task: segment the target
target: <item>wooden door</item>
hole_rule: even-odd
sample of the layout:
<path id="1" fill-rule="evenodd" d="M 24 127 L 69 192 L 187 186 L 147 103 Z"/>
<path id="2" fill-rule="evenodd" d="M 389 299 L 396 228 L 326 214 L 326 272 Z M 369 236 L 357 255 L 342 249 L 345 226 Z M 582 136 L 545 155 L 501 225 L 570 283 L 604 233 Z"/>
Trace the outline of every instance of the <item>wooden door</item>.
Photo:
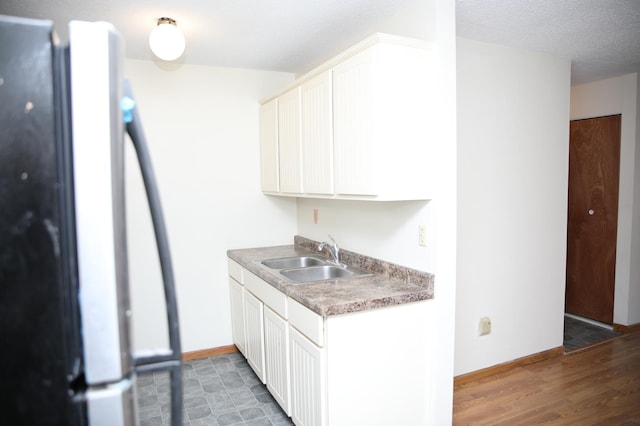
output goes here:
<path id="1" fill-rule="evenodd" d="M 618 205 L 620 145 L 620 115 L 572 121 L 570 127 L 568 215 L 567 256 L 567 275 L 565 305 L 565 311 L 612 325 L 613 319 Z"/>

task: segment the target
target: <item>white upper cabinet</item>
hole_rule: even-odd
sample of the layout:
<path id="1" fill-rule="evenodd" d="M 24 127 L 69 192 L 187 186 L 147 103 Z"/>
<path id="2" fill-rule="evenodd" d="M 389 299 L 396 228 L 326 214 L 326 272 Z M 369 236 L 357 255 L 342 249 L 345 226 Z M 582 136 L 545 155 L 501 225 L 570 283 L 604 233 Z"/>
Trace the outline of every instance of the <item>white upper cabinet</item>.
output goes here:
<path id="1" fill-rule="evenodd" d="M 260 111 L 260 133 L 261 185 L 262 191 L 267 192 L 279 192 L 279 165 L 278 134 L 278 100 L 275 99 L 262 105 Z"/>
<path id="2" fill-rule="evenodd" d="M 340 195 L 367 195 L 387 199 L 412 199 L 429 198 L 433 183 L 428 174 L 433 155 L 431 147 L 434 143 L 429 123 L 433 118 L 431 107 L 435 91 L 428 89 L 433 82 L 429 51 L 402 44 L 379 43 L 345 60 L 333 69 L 333 81 L 335 194 Z"/>
<path id="3" fill-rule="evenodd" d="M 344 199 L 379 200 L 415 200 L 432 198 L 434 182 L 431 173 L 436 142 L 432 130 L 433 110 L 436 103 L 434 85 L 434 70 L 432 44 L 423 41 L 381 34 L 375 34 L 297 80 L 289 91 L 269 102 L 278 101 L 278 133 L 279 165 L 266 167 L 279 169 L 280 190 L 266 190 L 263 184 L 263 191 L 272 194 Z M 291 184 L 285 185 L 285 177 Z"/>
<path id="4" fill-rule="evenodd" d="M 375 109 L 373 49 L 369 48 L 335 67 L 333 92 L 334 106 L 335 189 L 337 194 L 353 194 L 376 195 L 374 154 L 375 144 Z"/>
<path id="5" fill-rule="evenodd" d="M 330 69 L 301 85 L 302 107 L 302 154 L 303 188 L 306 193 L 317 194 L 333 194 L 333 121 L 332 98 L 332 73 Z"/>
<path id="6" fill-rule="evenodd" d="M 297 87 L 278 98 L 278 119 L 279 153 L 280 192 L 298 194 L 302 193 L 302 171 L 301 162 L 302 158 L 301 141 L 301 87 Z"/>

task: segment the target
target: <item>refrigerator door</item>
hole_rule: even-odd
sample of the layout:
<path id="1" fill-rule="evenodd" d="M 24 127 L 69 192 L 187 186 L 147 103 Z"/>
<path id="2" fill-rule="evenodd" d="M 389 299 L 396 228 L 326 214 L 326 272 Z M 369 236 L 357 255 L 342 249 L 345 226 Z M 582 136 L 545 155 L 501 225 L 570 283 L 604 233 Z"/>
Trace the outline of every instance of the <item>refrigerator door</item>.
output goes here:
<path id="1" fill-rule="evenodd" d="M 70 47 L 56 46 L 51 22 L 0 16 L 0 134 L 0 309 L 0 344 L 0 424 L 121 425 L 136 424 L 135 373 L 164 371 L 171 377 L 171 421 L 174 426 L 182 424 L 182 376 L 178 317 L 168 243 L 158 196 L 139 118 L 128 119 L 127 129 L 134 144 L 144 176 L 161 259 L 170 334 L 170 351 L 134 358 L 131 352 L 124 191 L 124 115 L 120 105 L 123 100 L 123 41 L 108 23 L 70 23 Z M 136 109 L 127 114 L 137 117 Z"/>
<path id="2" fill-rule="evenodd" d="M 66 112 L 65 73 L 65 51 L 52 43 L 53 31 L 51 22 L 0 16 L 0 186 L 0 348 L 0 425 L 38 425 L 42 424 L 83 425 L 86 419 L 83 405 L 75 403 L 81 391 L 82 348 L 76 299 L 77 288 L 70 166 L 70 147 Z"/>
<path id="3" fill-rule="evenodd" d="M 78 254 L 79 292 L 86 379 L 90 394 L 106 384 L 115 384 L 124 379 L 135 380 L 136 373 L 169 372 L 171 396 L 170 410 L 171 424 L 177 426 L 182 424 L 182 372 L 178 314 L 168 240 L 158 191 L 144 135 L 133 95 L 128 84 L 125 93 L 122 65 L 124 48 L 121 38 L 109 23 L 71 22 L 70 27 L 70 65 L 76 220 Z M 129 336 L 130 312 L 125 220 L 124 147 L 125 119 L 126 128 L 136 151 L 149 203 L 164 285 L 170 347 L 168 351 L 133 357 Z M 98 419 L 99 406 L 88 402 L 89 417 Z M 123 416 L 131 413 L 127 410 L 121 410 Z"/>
<path id="4" fill-rule="evenodd" d="M 129 300 L 125 219 L 124 156 L 124 125 L 119 103 L 123 95 L 123 42 L 110 24 L 73 21 L 69 25 L 69 43 L 72 119 L 73 161 L 80 303 L 86 379 L 88 385 L 118 382 L 132 373 L 132 359 L 129 330 L 130 305 Z"/>

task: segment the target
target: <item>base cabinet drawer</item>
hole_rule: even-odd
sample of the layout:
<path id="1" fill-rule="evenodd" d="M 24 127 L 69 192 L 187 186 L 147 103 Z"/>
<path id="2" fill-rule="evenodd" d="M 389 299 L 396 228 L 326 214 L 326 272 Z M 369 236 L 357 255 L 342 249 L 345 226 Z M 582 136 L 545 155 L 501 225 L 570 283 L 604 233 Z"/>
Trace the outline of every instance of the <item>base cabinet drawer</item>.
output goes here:
<path id="1" fill-rule="evenodd" d="M 323 347 L 325 338 L 324 333 L 324 321 L 323 317 L 312 311 L 293 299 L 289 298 L 288 301 L 288 322 L 299 331 L 318 346 Z"/>
<path id="2" fill-rule="evenodd" d="M 287 318 L 287 296 L 257 276 L 245 270 L 243 273 L 245 289 L 252 293 L 266 305 L 270 307 L 275 312 L 285 319 Z"/>

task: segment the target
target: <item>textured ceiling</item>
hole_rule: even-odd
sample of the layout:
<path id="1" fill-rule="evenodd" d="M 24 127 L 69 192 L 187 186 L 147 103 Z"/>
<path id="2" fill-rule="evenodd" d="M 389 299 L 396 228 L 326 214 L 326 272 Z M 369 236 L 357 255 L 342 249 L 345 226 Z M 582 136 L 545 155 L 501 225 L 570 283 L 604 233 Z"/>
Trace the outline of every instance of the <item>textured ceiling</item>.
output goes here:
<path id="1" fill-rule="evenodd" d="M 548 53 L 572 60 L 572 85 L 640 71 L 640 0 L 457 0 L 457 36 Z"/>
<path id="2" fill-rule="evenodd" d="M 390 28 L 401 35 L 427 38 L 432 37 L 420 22 L 434 12 L 430 8 L 433 2 L 425 0 L 183 0 L 179 2 L 166 0 L 0 0 L 0 13 L 26 17 L 53 20 L 61 39 L 66 40 L 66 25 L 71 19 L 112 22 L 125 38 L 128 58 L 154 60 L 147 43 L 148 34 L 158 17 L 168 16 L 177 20 L 187 39 L 187 50 L 179 62 L 197 64 L 284 71 L 300 74 L 375 31 L 386 31 Z M 580 83 L 640 71 L 640 0 L 456 0 L 458 36 L 494 43 L 549 53 L 572 60 L 572 84 Z"/>

